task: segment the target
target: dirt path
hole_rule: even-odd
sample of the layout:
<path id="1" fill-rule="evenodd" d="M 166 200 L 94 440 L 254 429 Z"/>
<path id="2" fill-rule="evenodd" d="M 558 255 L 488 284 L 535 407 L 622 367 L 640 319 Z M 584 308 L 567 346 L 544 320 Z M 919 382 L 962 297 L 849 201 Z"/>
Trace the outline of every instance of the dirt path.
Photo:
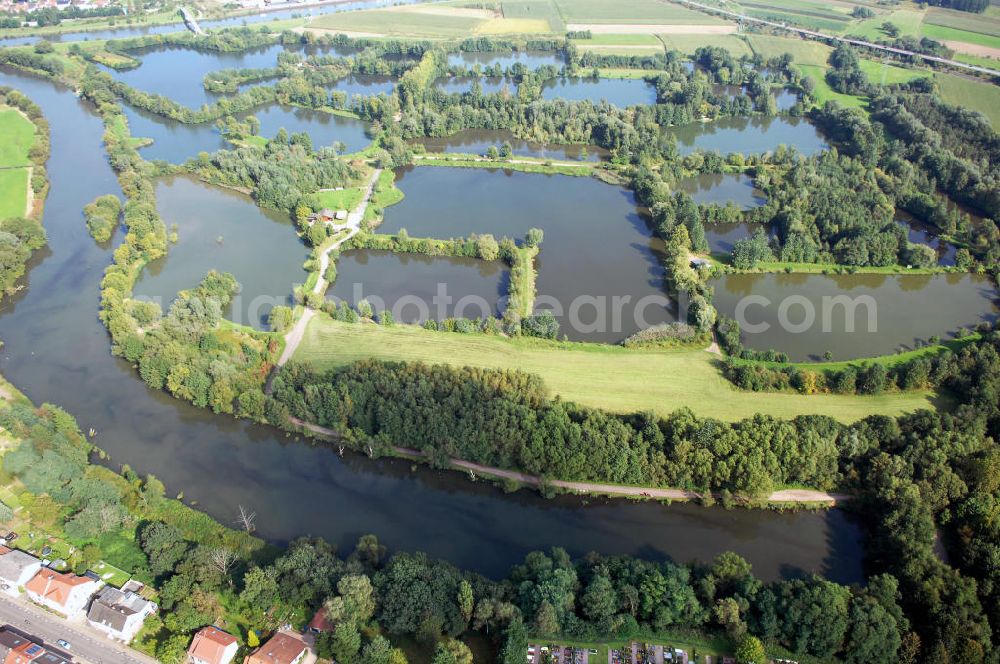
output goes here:
<path id="1" fill-rule="evenodd" d="M 459 158 L 453 153 L 425 153 L 420 155 L 414 155 L 415 161 L 426 160 L 433 160 L 463 162 L 474 162 L 495 165 L 496 168 L 501 168 L 506 164 L 517 164 L 560 167 L 593 168 L 600 163 L 598 162 L 551 160 L 540 161 L 536 160 L 520 159 L 493 160 L 486 157 Z"/>
<path id="2" fill-rule="evenodd" d="M 34 200 L 34 193 L 32 187 L 33 166 L 28 166 L 26 169 L 27 173 L 26 194 L 26 204 L 25 217 L 31 216 L 33 210 Z"/>
<path id="3" fill-rule="evenodd" d="M 546 481 L 547 485 L 580 494 L 588 494 L 666 500 L 696 500 L 702 497 L 700 493 L 681 489 L 650 487 L 638 487 L 588 482 L 578 482 L 558 480 Z M 768 496 L 767 501 L 777 503 L 799 503 L 822 504 L 833 506 L 850 498 L 846 495 L 807 489 L 787 489 L 774 492 Z M 476 474 L 515 481 L 524 485 L 538 487 L 543 483 L 539 477 L 515 471 L 486 466 L 459 459 L 449 459 L 452 467 Z M 305 422 L 290 416 L 290 422 L 322 437 L 335 440 L 339 439 L 339 434 L 334 430 Z M 415 449 L 398 446 L 392 446 L 393 451 L 398 455 L 424 457 L 423 453 Z"/>
<path id="4" fill-rule="evenodd" d="M 329 255 L 333 250 L 337 249 L 359 232 L 361 223 L 363 219 L 382 169 L 374 169 L 362 199 L 356 208 L 349 214 L 342 230 L 346 229 L 347 233 L 328 247 L 320 256 L 319 276 L 312 290 L 315 294 L 325 292 L 327 285 L 324 275 L 329 264 Z M 305 305 L 303 313 L 285 336 L 285 347 L 277 363 L 276 368 L 284 365 L 294 354 L 303 337 L 308 323 L 315 314 L 314 310 Z"/>

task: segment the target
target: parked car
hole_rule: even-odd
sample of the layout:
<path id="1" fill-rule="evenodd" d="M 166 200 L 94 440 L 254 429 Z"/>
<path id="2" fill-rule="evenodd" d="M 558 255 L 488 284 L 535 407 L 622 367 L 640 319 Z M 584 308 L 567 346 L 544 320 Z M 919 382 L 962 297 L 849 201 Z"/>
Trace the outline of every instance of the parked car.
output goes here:
<path id="1" fill-rule="evenodd" d="M 63 648 L 68 650 L 72 647 L 70 643 L 67 641 L 63 639 L 59 639 L 56 644 Z"/>

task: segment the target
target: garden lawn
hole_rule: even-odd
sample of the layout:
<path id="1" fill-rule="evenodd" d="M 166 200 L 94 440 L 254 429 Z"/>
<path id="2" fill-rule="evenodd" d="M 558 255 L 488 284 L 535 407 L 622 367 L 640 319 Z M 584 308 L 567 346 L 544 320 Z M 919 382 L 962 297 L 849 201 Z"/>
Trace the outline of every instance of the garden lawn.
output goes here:
<path id="1" fill-rule="evenodd" d="M 364 192 L 364 188 L 360 187 L 350 187 L 339 191 L 323 191 L 317 192 L 308 197 L 310 205 L 315 209 L 328 208 L 335 211 L 340 210 L 352 211 L 360 202 Z"/>
<path id="2" fill-rule="evenodd" d="M 941 98 L 948 103 L 963 106 L 978 111 L 986 116 L 990 121 L 994 128 L 1000 127 L 1000 88 L 992 84 L 971 79 L 956 75 L 938 72 L 934 75 L 939 86 Z"/>
<path id="3" fill-rule="evenodd" d="M 7 107 L 0 107 L 0 167 L 27 166 L 30 162 L 28 154 L 35 140 L 35 125 L 15 109 Z"/>
<path id="4" fill-rule="evenodd" d="M 6 219 L 10 217 L 19 217 L 25 215 L 27 203 L 28 169 L 24 168 L 0 169 L 0 219 Z"/>
<path id="5" fill-rule="evenodd" d="M 932 406 L 930 393 L 915 392 L 874 396 L 804 395 L 785 393 L 756 393 L 737 390 L 719 374 L 718 357 L 701 349 L 663 350 L 629 350 L 616 346 L 551 342 L 525 338 L 511 340 L 500 337 L 427 331 L 415 326 L 398 325 L 393 327 L 338 322 L 325 315 L 314 316 L 293 359 L 310 363 L 318 369 L 326 369 L 371 357 L 386 360 L 516 369 L 539 375 L 551 391 L 566 400 L 616 412 L 652 411 L 664 415 L 686 406 L 698 414 L 734 422 L 760 412 L 786 418 L 807 414 L 824 414 L 846 423 L 874 414 L 892 415 Z"/>

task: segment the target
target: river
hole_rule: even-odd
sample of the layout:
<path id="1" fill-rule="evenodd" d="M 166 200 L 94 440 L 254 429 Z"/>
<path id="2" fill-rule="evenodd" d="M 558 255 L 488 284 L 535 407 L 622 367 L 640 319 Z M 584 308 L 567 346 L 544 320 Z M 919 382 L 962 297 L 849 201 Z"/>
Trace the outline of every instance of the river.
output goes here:
<path id="1" fill-rule="evenodd" d="M 51 188 L 44 215 L 50 245 L 31 266 L 21 293 L 0 303 L 0 336 L 4 341 L 0 370 L 37 403 L 52 402 L 75 414 L 83 429 L 95 428 L 97 444 L 111 454 L 111 465 L 127 464 L 140 473 L 156 473 L 172 495 L 177 493 L 226 524 L 232 522 L 240 504 L 258 512 L 259 535 L 280 543 L 305 534 L 323 536 L 341 547 L 349 547 L 360 534 L 373 533 L 392 549 L 420 550 L 473 570 L 499 577 L 531 550 L 561 545 L 575 555 L 594 550 L 609 554 L 634 554 L 646 557 L 707 560 L 729 549 L 749 558 L 757 574 L 766 579 L 813 571 L 845 583 L 861 580 L 862 536 L 843 511 L 812 513 L 749 512 L 565 497 L 549 501 L 524 491 L 508 495 L 484 483 L 471 483 L 459 474 L 412 467 L 408 462 L 349 456 L 343 459 L 330 449 L 297 441 L 284 433 L 213 414 L 146 388 L 130 365 L 110 355 L 108 334 L 98 319 L 98 285 L 113 250 L 96 244 L 86 231 L 80 209 L 97 195 L 121 192 L 101 150 L 101 120 L 69 91 L 19 74 L 0 71 L 0 84 L 16 86 L 39 104 L 52 127 Z"/>

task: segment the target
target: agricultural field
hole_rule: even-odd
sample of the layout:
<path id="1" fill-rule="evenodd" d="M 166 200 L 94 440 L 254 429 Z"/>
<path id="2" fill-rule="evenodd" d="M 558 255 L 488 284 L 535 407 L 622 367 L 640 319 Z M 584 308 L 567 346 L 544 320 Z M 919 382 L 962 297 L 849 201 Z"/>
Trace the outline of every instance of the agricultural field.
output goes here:
<path id="1" fill-rule="evenodd" d="M 551 390 L 566 400 L 619 412 L 650 410 L 664 414 L 686 406 L 700 415 L 734 421 L 762 411 L 781 418 L 810 413 L 828 415 L 842 421 L 853 421 L 871 414 L 899 413 L 931 406 L 930 393 L 906 393 L 875 396 L 809 395 L 741 392 L 722 377 L 716 367 L 717 357 L 703 350 L 628 350 L 620 347 L 591 344 L 561 344 L 524 338 L 512 340 L 490 336 L 426 331 L 414 326 L 387 327 L 341 323 L 321 314 L 310 321 L 294 359 L 311 363 L 318 368 L 330 368 L 366 358 L 500 368 L 516 368 L 541 376 Z"/>
<path id="2" fill-rule="evenodd" d="M 832 32 L 841 32 L 851 20 L 850 13 L 853 5 L 843 2 L 820 2 L 812 0 L 783 0 L 779 2 L 763 0 L 743 0 L 739 4 L 747 15 L 765 19 L 781 21 L 817 30 Z"/>
<path id="3" fill-rule="evenodd" d="M 782 37 L 769 35 L 747 34 L 746 39 L 754 53 L 758 53 L 766 59 L 789 53 L 793 56 L 793 62 L 799 65 L 808 65 L 825 66 L 832 48 L 817 41 L 788 37 Z"/>
<path id="4" fill-rule="evenodd" d="M 605 0 L 553 0 L 562 17 L 567 24 L 652 24 L 697 25 L 725 24 L 722 20 L 684 7 L 676 4 L 659 0 L 616 0 L 612 2 Z"/>
<path id="5" fill-rule="evenodd" d="M 668 48 L 676 50 L 686 54 L 693 54 L 696 49 L 701 46 L 714 46 L 724 48 L 737 57 L 745 55 L 752 55 L 752 51 L 743 38 L 734 34 L 708 35 L 697 35 L 665 34 L 660 36 Z"/>
<path id="6" fill-rule="evenodd" d="M 935 78 L 938 84 L 941 96 L 946 102 L 967 107 L 978 111 L 986 116 L 995 128 L 1000 126 L 1000 88 L 994 85 L 952 74 L 942 73 L 936 73 Z"/>
<path id="7" fill-rule="evenodd" d="M 431 38 L 460 38 L 474 34 L 481 27 L 500 18 L 493 11 L 472 9 L 445 5 L 429 6 L 411 6 L 329 14 L 308 23 L 309 28 L 340 31 L 349 34 Z"/>

